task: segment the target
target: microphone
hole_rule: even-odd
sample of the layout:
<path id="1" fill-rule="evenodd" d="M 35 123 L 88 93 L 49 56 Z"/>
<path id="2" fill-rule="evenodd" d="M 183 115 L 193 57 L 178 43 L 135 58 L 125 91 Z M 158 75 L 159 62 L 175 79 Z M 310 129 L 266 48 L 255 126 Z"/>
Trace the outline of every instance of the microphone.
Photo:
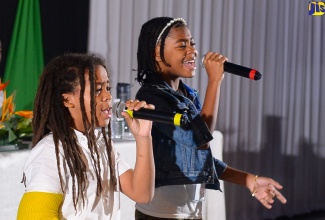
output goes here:
<path id="1" fill-rule="evenodd" d="M 252 80 L 257 80 L 261 79 L 262 75 L 259 71 L 246 67 L 235 64 L 225 61 L 224 64 L 224 71 L 229 73 L 247 78 L 251 79 Z M 201 63 L 202 63 L 202 67 L 205 68 L 204 64 L 203 62 L 205 57 L 203 57 Z"/>
<path id="2" fill-rule="evenodd" d="M 185 125 L 187 122 L 187 118 L 183 115 L 179 113 L 175 113 L 165 112 L 149 109 L 142 108 L 137 111 L 134 111 L 126 109 L 125 104 L 125 103 L 121 101 L 113 104 L 112 109 L 112 113 L 114 117 L 118 118 L 122 118 L 124 117 L 120 114 L 123 112 L 127 112 L 132 118 L 143 119 L 152 121 L 157 122 L 172 124 L 179 126 Z"/>

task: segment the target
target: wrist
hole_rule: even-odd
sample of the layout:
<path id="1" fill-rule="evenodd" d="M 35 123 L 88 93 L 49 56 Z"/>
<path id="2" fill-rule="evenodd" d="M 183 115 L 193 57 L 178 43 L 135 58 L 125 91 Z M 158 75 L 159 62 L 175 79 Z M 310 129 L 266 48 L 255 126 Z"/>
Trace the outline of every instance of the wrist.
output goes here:
<path id="1" fill-rule="evenodd" d="M 249 181 L 249 184 L 247 186 L 250 191 L 252 196 L 254 197 L 256 193 L 256 189 L 258 184 L 257 181 L 258 179 L 258 175 L 250 175 L 250 177 L 248 181 Z"/>
<path id="2" fill-rule="evenodd" d="M 152 138 L 151 134 L 147 135 L 134 135 L 135 140 L 151 140 Z"/>
<path id="3" fill-rule="evenodd" d="M 216 79 L 212 79 L 214 80 L 209 79 L 208 81 L 208 85 L 207 86 L 211 85 L 212 86 L 217 88 L 221 86 L 223 78 L 220 78 Z"/>

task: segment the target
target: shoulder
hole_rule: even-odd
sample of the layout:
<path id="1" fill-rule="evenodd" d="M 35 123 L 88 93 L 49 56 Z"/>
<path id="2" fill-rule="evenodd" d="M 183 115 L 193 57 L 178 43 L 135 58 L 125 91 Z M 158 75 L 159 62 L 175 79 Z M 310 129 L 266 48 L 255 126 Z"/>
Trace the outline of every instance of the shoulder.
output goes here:
<path id="1" fill-rule="evenodd" d="M 41 140 L 31 151 L 25 164 L 24 169 L 24 173 L 26 180 L 26 191 L 39 191 L 48 192 L 61 193 L 61 187 L 58 173 L 56 155 L 54 143 L 52 135 L 48 135 Z"/>
<path id="2" fill-rule="evenodd" d="M 169 108 L 170 107 L 172 111 L 176 105 L 180 102 L 176 96 L 174 95 L 172 90 L 168 86 L 162 85 L 152 85 L 144 84 L 138 91 L 136 95 L 136 98 L 142 101 L 146 101 L 147 103 L 155 105 L 157 111 L 158 110 L 165 110 Z"/>
<path id="3" fill-rule="evenodd" d="M 36 144 L 36 145 L 31 151 L 26 162 L 25 166 L 27 166 L 32 163 L 36 160 L 41 160 L 46 158 L 50 159 L 53 155 L 55 158 L 55 148 L 52 134 L 50 134 L 46 136 Z"/>

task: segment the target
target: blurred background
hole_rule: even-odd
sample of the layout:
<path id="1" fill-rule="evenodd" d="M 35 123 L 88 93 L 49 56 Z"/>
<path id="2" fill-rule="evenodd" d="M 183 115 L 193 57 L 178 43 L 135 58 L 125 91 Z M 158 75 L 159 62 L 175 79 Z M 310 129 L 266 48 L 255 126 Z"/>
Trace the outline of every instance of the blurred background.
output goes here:
<path id="1" fill-rule="evenodd" d="M 162 0 L 158 1 L 142 0 L 131 1 L 127 0 L 116 1 L 112 0 L 42 0 L 38 1 L 0 0 L 0 39 L 2 43 L 2 59 L 0 63 L 0 79 L 11 79 L 10 88 L 20 94 L 23 100 L 18 106 L 22 108 L 32 108 L 33 93 L 27 97 L 25 93 L 31 85 L 31 92 L 37 85 L 37 78 L 45 64 L 57 55 L 67 52 L 83 52 L 96 53 L 105 59 L 111 76 L 112 94 L 115 98 L 118 83 L 130 84 L 132 99 L 139 87 L 135 80 L 137 40 L 142 24 L 151 18 L 158 16 L 183 17 L 187 22 L 200 55 L 210 51 L 219 52 L 228 57 L 230 62 L 257 69 L 264 75 L 258 82 L 225 73 L 222 88 L 218 119 L 216 127 L 223 135 L 223 160 L 233 167 L 248 171 L 261 176 L 269 176 L 280 182 L 284 187 L 282 191 L 289 202 L 285 205 L 276 202 L 272 210 L 267 210 L 252 197 L 247 189 L 229 184 L 225 184 L 226 205 L 227 219 L 279 219 L 283 217 L 292 217 L 309 212 L 325 210 L 325 176 L 323 170 L 325 166 L 325 69 L 325 15 L 312 13 L 312 7 L 323 5 L 316 2 L 301 0 L 274 1 L 270 0 L 246 0 L 238 1 L 206 0 L 202 1 L 188 0 Z M 183 80 L 198 91 L 203 102 L 207 80 L 206 74 L 197 61 L 197 73 L 195 78 Z M 32 68 L 24 66 L 39 60 Z M 23 50 L 22 55 L 17 56 L 18 50 Z M 38 46 L 21 49 L 34 44 Z"/>

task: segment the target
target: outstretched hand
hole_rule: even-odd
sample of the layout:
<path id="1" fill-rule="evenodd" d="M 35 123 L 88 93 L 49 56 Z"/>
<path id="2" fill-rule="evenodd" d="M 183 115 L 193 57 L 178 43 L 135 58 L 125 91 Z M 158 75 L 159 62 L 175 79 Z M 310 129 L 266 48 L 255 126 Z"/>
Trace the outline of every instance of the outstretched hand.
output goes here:
<path id="1" fill-rule="evenodd" d="M 274 197 L 276 197 L 281 203 L 285 204 L 287 201 L 285 197 L 278 191 L 284 187 L 277 182 L 270 178 L 256 176 L 254 181 L 254 185 L 252 190 L 251 191 L 252 196 L 256 198 L 258 201 L 262 203 L 262 205 L 269 209 L 271 209 L 274 202 Z"/>
<path id="2" fill-rule="evenodd" d="M 135 137 L 137 136 L 146 137 L 151 136 L 152 121 L 145 120 L 132 118 L 127 112 L 122 112 L 121 114 L 123 115 L 130 129 L 130 130 Z M 144 101 L 134 100 L 128 100 L 125 104 L 125 105 L 128 109 L 129 110 L 136 111 L 142 108 L 151 109 L 155 109 L 155 106 L 151 104 L 148 104 Z"/>

